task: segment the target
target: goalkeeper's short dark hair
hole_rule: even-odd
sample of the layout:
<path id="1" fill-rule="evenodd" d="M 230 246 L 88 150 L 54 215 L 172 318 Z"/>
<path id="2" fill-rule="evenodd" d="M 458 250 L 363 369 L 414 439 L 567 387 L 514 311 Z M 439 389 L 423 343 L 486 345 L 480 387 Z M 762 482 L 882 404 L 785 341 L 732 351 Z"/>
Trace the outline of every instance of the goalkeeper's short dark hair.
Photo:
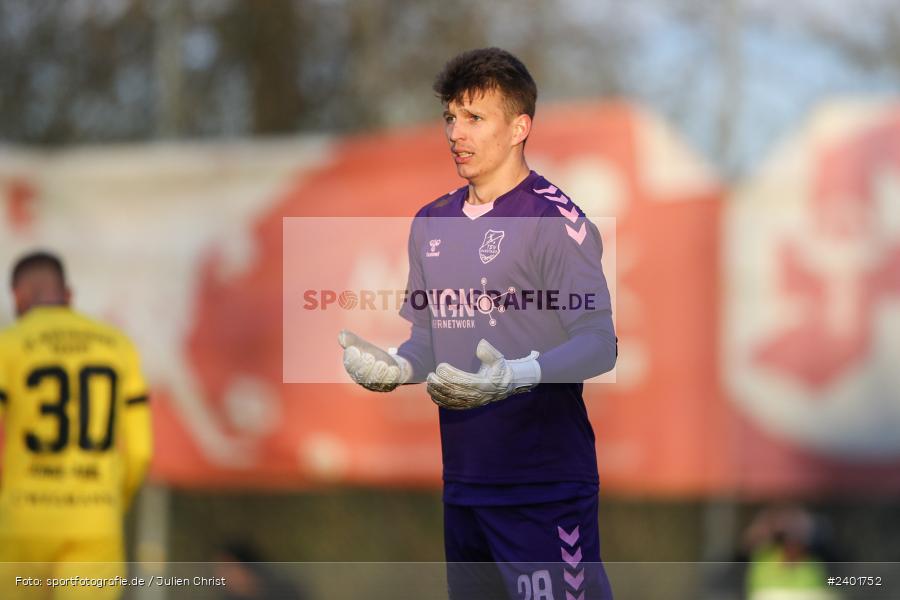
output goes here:
<path id="1" fill-rule="evenodd" d="M 460 102 L 474 94 L 481 94 L 494 89 L 502 94 L 509 116 L 514 117 L 523 113 L 534 118 L 537 95 L 537 86 L 528 70 L 520 60 L 507 51 L 494 47 L 466 51 L 449 60 L 434 81 L 433 89 L 443 103 Z"/>
<path id="2" fill-rule="evenodd" d="M 66 281 L 65 270 L 62 261 L 56 254 L 42 250 L 38 250 L 24 255 L 17 260 L 12 270 L 10 283 L 12 287 L 15 287 L 21 278 L 27 273 L 33 270 L 42 269 L 53 271 L 58 277 L 60 285 L 65 286 Z"/>

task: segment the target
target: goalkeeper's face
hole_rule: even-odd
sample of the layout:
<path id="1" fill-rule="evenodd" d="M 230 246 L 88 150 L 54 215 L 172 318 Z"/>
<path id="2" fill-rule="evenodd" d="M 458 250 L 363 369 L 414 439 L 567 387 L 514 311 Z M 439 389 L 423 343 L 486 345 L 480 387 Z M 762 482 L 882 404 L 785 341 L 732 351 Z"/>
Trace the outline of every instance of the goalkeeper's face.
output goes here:
<path id="1" fill-rule="evenodd" d="M 530 130 L 531 118 L 527 115 L 510 115 L 509 106 L 499 90 L 489 90 L 483 93 L 464 94 L 461 101 L 451 101 L 445 108 L 444 115 L 446 136 L 459 175 L 475 184 L 483 183 L 505 168 L 514 166 L 521 157 L 522 147 Z"/>

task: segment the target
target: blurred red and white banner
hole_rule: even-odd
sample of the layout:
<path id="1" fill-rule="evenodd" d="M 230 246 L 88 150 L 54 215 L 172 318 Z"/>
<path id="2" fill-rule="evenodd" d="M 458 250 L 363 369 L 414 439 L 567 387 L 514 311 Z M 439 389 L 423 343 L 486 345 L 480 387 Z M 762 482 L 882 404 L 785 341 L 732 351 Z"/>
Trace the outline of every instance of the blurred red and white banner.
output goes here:
<path id="1" fill-rule="evenodd" d="M 771 496 L 838 491 L 900 491 L 897 367 L 900 362 L 900 183 L 900 108 L 843 104 L 822 110 L 730 196 L 711 170 L 656 117 L 625 103 L 552 106 L 540 112 L 528 147 L 529 165 L 559 185 L 586 213 L 614 219 L 616 324 L 621 346 L 615 384 L 585 386 L 605 492 L 662 496 L 716 494 Z M 15 255 L 37 245 L 57 250 L 67 259 L 78 308 L 121 325 L 140 345 L 153 386 L 156 435 L 155 478 L 181 486 L 301 487 L 331 482 L 379 485 L 440 485 L 440 456 L 437 410 L 418 385 L 387 395 L 370 393 L 352 384 L 282 384 L 283 228 L 287 217 L 410 217 L 419 207 L 459 185 L 438 123 L 419 127 L 349 138 L 89 148 L 50 152 L 0 150 L 0 247 L 9 264 Z M 406 273 L 403 253 L 362 270 Z M 307 260 L 323 262 L 345 241 L 334 234 Z M 340 349 L 335 341 L 315 350 L 339 361 Z"/>
<path id="2" fill-rule="evenodd" d="M 724 323 L 721 363 L 731 407 L 736 413 L 729 424 L 732 472 L 735 487 L 763 495 L 788 490 L 814 491 L 822 488 L 847 492 L 900 490 L 900 291 L 900 109 L 898 105 L 850 102 L 821 107 L 798 131 L 773 152 L 757 172 L 735 190 L 725 209 L 722 270 Z"/>

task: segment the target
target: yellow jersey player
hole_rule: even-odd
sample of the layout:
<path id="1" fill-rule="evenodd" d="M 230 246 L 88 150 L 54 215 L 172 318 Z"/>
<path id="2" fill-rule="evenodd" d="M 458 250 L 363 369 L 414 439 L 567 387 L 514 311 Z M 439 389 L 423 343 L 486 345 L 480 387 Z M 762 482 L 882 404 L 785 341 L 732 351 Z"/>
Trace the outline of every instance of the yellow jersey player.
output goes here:
<path id="1" fill-rule="evenodd" d="M 0 333 L 0 407 L 4 430 L 0 495 L 0 562 L 4 562 L 0 593 L 5 598 L 116 598 L 123 591 L 117 576 L 124 576 L 123 516 L 143 479 L 151 457 L 152 441 L 147 386 L 140 370 L 138 354 L 128 338 L 115 328 L 89 318 L 69 308 L 71 295 L 60 259 L 52 254 L 37 251 L 18 260 L 11 274 L 17 322 Z"/>

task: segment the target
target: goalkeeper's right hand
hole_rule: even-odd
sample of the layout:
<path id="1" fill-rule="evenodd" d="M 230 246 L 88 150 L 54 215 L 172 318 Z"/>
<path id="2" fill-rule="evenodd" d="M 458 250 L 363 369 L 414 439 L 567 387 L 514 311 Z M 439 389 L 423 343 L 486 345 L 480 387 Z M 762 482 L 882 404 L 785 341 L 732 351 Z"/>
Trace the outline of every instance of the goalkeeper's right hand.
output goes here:
<path id="1" fill-rule="evenodd" d="M 355 382 L 370 390 L 380 392 L 389 392 L 410 380 L 412 376 L 412 366 L 407 360 L 394 353 L 389 353 L 347 330 L 343 330 L 339 333 L 338 341 L 344 349 L 343 362 L 346 371 Z"/>

